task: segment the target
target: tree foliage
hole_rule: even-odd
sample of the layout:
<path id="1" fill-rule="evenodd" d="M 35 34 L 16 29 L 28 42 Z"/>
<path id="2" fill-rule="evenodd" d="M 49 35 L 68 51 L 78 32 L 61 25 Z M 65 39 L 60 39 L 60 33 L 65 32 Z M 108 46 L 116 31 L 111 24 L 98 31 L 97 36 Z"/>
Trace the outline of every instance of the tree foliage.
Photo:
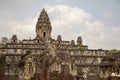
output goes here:
<path id="1" fill-rule="evenodd" d="M 114 49 L 112 49 L 108 51 L 111 55 L 112 54 L 120 52 L 120 50 Z"/>
<path id="2" fill-rule="evenodd" d="M 9 39 L 6 37 L 2 37 L 0 40 L 0 46 L 4 46 L 8 41 L 9 43 Z"/>
<path id="3" fill-rule="evenodd" d="M 4 76 L 5 66 L 5 56 L 4 55 L 0 55 L 0 80 L 3 80 Z"/>

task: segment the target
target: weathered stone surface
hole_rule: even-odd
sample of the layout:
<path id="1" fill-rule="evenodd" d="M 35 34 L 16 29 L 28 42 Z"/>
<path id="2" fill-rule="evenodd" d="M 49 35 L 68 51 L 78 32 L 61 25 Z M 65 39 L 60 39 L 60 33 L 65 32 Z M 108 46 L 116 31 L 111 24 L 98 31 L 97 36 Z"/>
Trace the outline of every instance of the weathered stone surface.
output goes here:
<path id="1" fill-rule="evenodd" d="M 29 39 L 19 40 L 16 35 L 13 35 L 13 36 L 10 43 L 7 43 L 5 47 L 1 47 L 0 50 L 0 54 L 4 54 L 6 58 L 5 59 L 6 64 L 5 65 L 5 76 L 15 77 L 22 73 L 26 76 L 28 74 L 29 74 L 31 79 L 34 80 L 72 80 L 79 76 L 83 76 L 84 72 L 85 74 L 86 72 L 87 76 L 94 76 L 98 75 L 103 78 L 105 78 L 109 76 L 111 72 L 112 67 L 110 67 L 114 64 L 106 64 L 107 60 L 103 61 L 103 59 L 108 57 L 107 50 L 97 49 L 88 49 L 88 46 L 83 44 L 83 41 L 81 36 L 78 37 L 77 42 L 74 42 L 74 40 L 70 41 L 68 41 L 62 40 L 62 38 L 59 34 L 56 40 L 51 37 L 52 28 L 47 12 L 43 9 L 38 19 L 36 26 L 36 37 L 33 39 Z M 21 66 L 21 62 L 25 64 Z M 93 77 L 89 77 L 90 80 Z M 96 77 L 96 80 L 98 80 L 98 77 Z M 8 79 L 11 80 L 13 79 Z"/>

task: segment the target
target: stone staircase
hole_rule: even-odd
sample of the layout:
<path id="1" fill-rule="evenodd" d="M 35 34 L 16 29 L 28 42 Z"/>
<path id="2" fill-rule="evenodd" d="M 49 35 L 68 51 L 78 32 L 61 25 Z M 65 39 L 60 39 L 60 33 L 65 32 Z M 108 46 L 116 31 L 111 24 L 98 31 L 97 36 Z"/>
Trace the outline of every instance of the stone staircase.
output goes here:
<path id="1" fill-rule="evenodd" d="M 50 56 L 51 54 L 54 58 L 55 54 L 55 50 L 54 46 L 50 43 L 49 42 L 47 43 L 49 50 L 50 48 Z"/>

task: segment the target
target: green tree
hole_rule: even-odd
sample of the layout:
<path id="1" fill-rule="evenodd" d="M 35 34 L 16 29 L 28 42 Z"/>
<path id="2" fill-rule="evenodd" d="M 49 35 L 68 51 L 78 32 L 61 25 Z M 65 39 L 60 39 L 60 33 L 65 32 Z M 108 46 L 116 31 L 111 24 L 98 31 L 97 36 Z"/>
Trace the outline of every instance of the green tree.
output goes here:
<path id="1" fill-rule="evenodd" d="M 5 66 L 5 55 L 0 55 L 0 80 L 4 80 L 4 76 Z"/>
<path id="2" fill-rule="evenodd" d="M 9 39 L 6 37 L 2 37 L 0 41 L 0 46 L 4 46 L 8 41 L 9 43 Z"/>
<path id="3" fill-rule="evenodd" d="M 112 49 L 108 51 L 111 55 L 112 54 L 120 52 L 120 50 L 114 49 Z"/>

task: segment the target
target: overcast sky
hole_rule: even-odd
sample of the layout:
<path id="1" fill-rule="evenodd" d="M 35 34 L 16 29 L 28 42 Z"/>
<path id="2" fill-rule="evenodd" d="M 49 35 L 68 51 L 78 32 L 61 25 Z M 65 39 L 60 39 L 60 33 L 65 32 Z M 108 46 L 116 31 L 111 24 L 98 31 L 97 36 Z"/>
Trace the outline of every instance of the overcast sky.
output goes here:
<path id="1" fill-rule="evenodd" d="M 45 8 L 50 18 L 50 19 L 52 26 L 52 38 L 55 38 L 56 40 L 57 35 L 61 35 L 63 40 L 76 40 L 78 36 L 82 36 L 83 42 L 83 44 L 88 45 L 90 49 L 91 48 L 100 49 L 98 48 L 107 49 L 112 49 L 117 48 L 115 49 L 120 49 L 120 0 L 0 0 L 0 37 L 1 37 L 5 36 L 10 38 L 13 34 L 16 34 L 18 38 L 18 39 L 22 40 L 23 39 L 35 38 L 36 34 L 35 33 L 35 27 L 37 20 L 38 17 L 42 9 Z"/>

